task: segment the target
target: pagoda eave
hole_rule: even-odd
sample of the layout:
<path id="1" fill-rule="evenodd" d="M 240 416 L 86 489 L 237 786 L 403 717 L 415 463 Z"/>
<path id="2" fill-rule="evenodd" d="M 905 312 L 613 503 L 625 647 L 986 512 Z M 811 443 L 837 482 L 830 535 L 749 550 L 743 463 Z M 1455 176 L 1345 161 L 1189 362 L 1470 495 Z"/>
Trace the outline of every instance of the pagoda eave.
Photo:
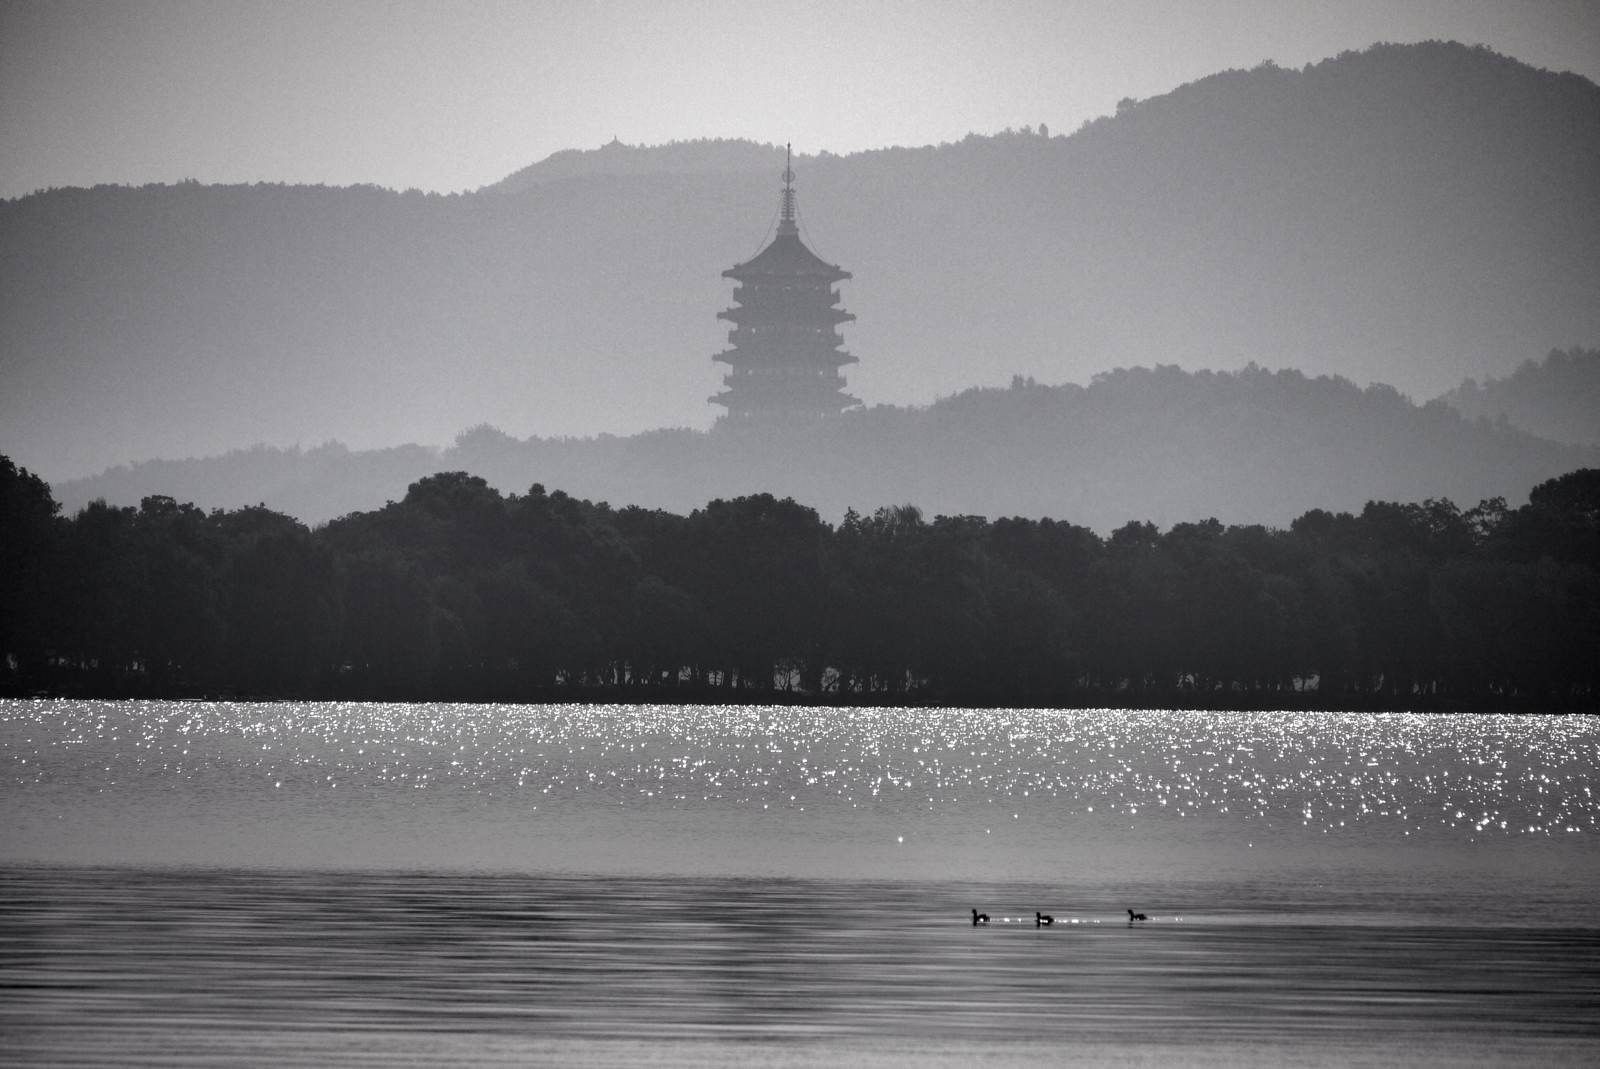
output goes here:
<path id="1" fill-rule="evenodd" d="M 726 350 L 712 356 L 710 361 L 725 363 L 731 366 L 746 366 L 757 367 L 784 366 L 793 360 L 774 360 L 761 354 L 742 349 L 735 348 Z M 809 362 L 819 367 L 838 367 L 859 362 L 859 358 L 847 352 L 834 350 L 824 352 L 809 354 Z"/>
<path id="2" fill-rule="evenodd" d="M 793 314 L 789 321 L 799 325 L 823 324 L 832 325 L 855 321 L 856 315 L 840 308 L 824 307 L 819 309 L 808 309 L 798 314 Z M 747 322 L 770 322 L 767 311 L 758 307 L 734 306 L 718 312 L 716 318 L 739 324 Z"/>
<path id="3" fill-rule="evenodd" d="M 740 264 L 721 272 L 722 277 L 742 282 L 751 281 L 801 278 L 826 280 L 830 283 L 851 279 L 854 275 L 836 266 L 798 271 L 771 270 Z"/>
<path id="4" fill-rule="evenodd" d="M 771 414 L 785 413 L 791 411 L 786 405 L 753 403 L 768 399 L 754 399 L 745 394 L 730 390 L 710 396 L 707 401 L 729 408 L 731 415 L 737 412 Z M 861 406 L 864 402 L 852 395 L 839 392 L 816 400 L 828 402 L 824 407 L 836 412 Z"/>

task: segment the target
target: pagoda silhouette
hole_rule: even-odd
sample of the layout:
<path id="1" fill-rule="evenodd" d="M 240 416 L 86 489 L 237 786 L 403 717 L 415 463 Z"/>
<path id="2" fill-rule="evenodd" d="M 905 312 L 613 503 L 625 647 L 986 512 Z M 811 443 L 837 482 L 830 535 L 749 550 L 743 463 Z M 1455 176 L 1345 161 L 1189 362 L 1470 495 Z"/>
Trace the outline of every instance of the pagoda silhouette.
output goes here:
<path id="1" fill-rule="evenodd" d="M 733 294 L 735 305 L 717 314 L 735 325 L 728 335 L 731 347 L 712 357 L 732 369 L 724 378 L 726 390 L 708 400 L 727 408 L 719 423 L 749 426 L 816 423 L 862 402 L 842 390 L 846 383 L 839 369 L 858 358 L 841 350 L 843 341 L 836 328 L 856 317 L 838 306 L 840 296 L 833 284 L 852 277 L 850 273 L 823 261 L 801 241 L 797 224 L 792 152 L 786 154 L 780 217 L 774 240 L 752 259 L 721 272 L 738 283 Z"/>

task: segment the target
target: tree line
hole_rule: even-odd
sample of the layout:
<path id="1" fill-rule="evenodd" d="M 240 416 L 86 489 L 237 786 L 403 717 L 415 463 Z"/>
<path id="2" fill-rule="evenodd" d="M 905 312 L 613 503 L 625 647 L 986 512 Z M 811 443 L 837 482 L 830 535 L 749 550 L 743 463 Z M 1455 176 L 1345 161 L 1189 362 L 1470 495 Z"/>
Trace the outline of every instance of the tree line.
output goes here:
<path id="1" fill-rule="evenodd" d="M 688 514 L 587 502 L 536 484 L 525 494 L 503 494 L 465 471 L 431 475 L 412 484 L 403 500 L 312 528 L 262 506 L 210 512 L 157 495 L 132 508 L 95 503 L 65 518 L 45 482 L 0 456 L 0 690 L 12 694 L 550 700 L 798 700 L 847 703 L 1301 705 L 1305 706 L 1592 708 L 1600 681 L 1600 469 L 1583 469 L 1538 485 L 1519 509 L 1495 498 L 1464 511 L 1449 501 L 1371 502 L 1358 514 L 1309 510 L 1283 529 L 1206 520 L 1159 528 L 1133 521 L 1107 535 L 1054 519 L 926 516 L 909 505 L 824 522 L 812 508 L 765 493 L 712 502 Z"/>
<path id="2" fill-rule="evenodd" d="M 1569 350 L 1554 349 L 1541 361 L 1526 360 L 1506 378 L 1487 378 L 1481 383 L 1470 377 L 1440 398 L 1467 417 L 1507 423 L 1549 440 L 1577 444 L 1600 445 L 1600 428 L 1594 416 L 1600 409 L 1600 350 L 1574 347 Z"/>

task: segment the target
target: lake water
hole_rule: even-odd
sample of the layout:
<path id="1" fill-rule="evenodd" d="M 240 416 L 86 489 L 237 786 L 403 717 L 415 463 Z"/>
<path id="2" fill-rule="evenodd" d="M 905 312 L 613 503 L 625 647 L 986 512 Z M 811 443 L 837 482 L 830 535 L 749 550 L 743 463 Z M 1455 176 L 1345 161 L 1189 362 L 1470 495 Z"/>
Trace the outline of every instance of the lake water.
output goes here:
<path id="1" fill-rule="evenodd" d="M 12 1062 L 58 1064 L 1083 1064 L 1087 1065 L 1596 1064 L 1600 1052 L 1600 718 L 1351 714 L 0 701 L 0 1045 Z"/>

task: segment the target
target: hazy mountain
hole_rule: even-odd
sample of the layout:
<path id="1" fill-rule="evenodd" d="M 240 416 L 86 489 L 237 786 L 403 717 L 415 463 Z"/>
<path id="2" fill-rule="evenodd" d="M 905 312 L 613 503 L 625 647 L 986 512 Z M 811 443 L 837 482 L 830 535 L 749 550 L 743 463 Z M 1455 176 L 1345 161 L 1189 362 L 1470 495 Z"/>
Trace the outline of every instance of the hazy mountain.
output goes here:
<path id="1" fill-rule="evenodd" d="M 699 139 L 656 146 L 629 146 L 616 139 L 597 150 L 562 150 L 483 189 L 517 194 L 561 179 L 672 174 L 704 175 L 753 172 L 769 178 L 784 167 L 784 147 L 735 139 Z"/>
<path id="2" fill-rule="evenodd" d="M 1437 44 L 1377 47 L 1296 70 L 1229 71 L 1136 103 L 1064 137 L 1025 133 L 797 161 L 803 234 L 819 254 L 848 268 L 850 391 L 872 403 L 918 403 L 1020 374 L 1058 383 L 1122 365 L 1239 366 L 1250 361 L 1391 383 L 1416 397 L 1432 396 L 1471 376 L 1506 374 L 1528 353 L 1600 340 L 1600 87 L 1578 76 L 1543 72 L 1483 49 Z M 756 253 L 777 209 L 779 149 L 724 141 L 558 155 L 486 191 L 447 197 L 364 188 L 199 186 L 54 190 L 0 205 L 0 450 L 56 479 L 136 457 L 210 455 L 244 443 L 446 441 L 457 429 L 487 421 L 520 438 L 709 425 L 725 328 L 713 317 L 732 297 L 719 271 Z M 891 496 L 932 503 L 908 488 Z"/>
<path id="3" fill-rule="evenodd" d="M 1575 348 L 1569 351 L 1553 350 L 1543 362 L 1526 361 L 1508 377 L 1486 379 L 1482 384 L 1471 378 L 1439 398 L 1472 418 L 1503 420 L 1526 431 L 1551 440 L 1600 446 L 1600 350 Z"/>
<path id="4" fill-rule="evenodd" d="M 1507 427 L 1469 419 L 1438 401 L 1419 407 L 1390 388 L 1251 368 L 1234 374 L 1159 368 L 1105 372 L 1087 386 L 1047 386 L 1019 379 L 1008 388 L 971 389 L 925 409 L 879 408 L 848 414 L 834 426 L 775 435 L 674 430 L 623 437 L 519 440 L 484 425 L 465 433 L 448 450 L 406 448 L 362 453 L 331 445 L 307 451 L 255 449 L 209 459 L 134 465 L 55 487 L 69 512 L 98 496 L 123 505 L 157 493 L 215 508 L 263 503 L 313 523 L 403 498 L 408 483 L 431 472 L 466 469 L 504 492 L 525 492 L 536 481 L 583 498 L 688 511 L 712 498 L 767 491 L 795 497 L 836 520 L 847 510 L 914 502 L 930 513 L 1050 516 L 1108 531 L 1134 518 L 1168 524 L 1214 516 L 1230 523 L 1284 524 L 1312 507 L 1359 511 L 1365 501 L 1448 497 L 1465 507 L 1495 495 L 1515 500 L 1543 480 L 1600 462 L 1600 449 L 1558 445 Z"/>

